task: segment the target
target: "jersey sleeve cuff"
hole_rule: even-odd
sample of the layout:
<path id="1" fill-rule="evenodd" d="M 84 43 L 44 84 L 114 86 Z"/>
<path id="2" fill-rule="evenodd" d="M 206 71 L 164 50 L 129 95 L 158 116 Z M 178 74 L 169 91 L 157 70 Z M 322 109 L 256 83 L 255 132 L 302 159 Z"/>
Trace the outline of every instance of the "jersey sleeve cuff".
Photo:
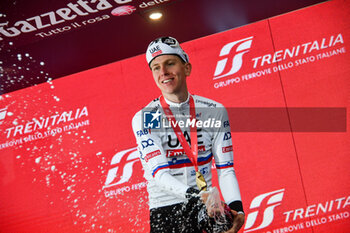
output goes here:
<path id="1" fill-rule="evenodd" d="M 243 208 L 243 206 L 242 201 L 234 201 L 230 203 L 229 206 L 232 210 L 236 210 L 235 211 L 244 213 Z"/>

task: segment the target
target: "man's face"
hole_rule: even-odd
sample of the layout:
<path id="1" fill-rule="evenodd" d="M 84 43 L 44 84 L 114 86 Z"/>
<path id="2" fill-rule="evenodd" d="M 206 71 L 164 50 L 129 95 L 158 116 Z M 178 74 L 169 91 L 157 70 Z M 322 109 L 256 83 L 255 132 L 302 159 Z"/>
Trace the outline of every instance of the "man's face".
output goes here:
<path id="1" fill-rule="evenodd" d="M 157 57 L 152 61 L 150 65 L 154 79 L 157 85 L 163 94 L 178 94 L 182 93 L 187 92 L 186 78 L 191 72 L 191 63 L 183 63 L 179 57 L 175 55 L 162 55 Z"/>

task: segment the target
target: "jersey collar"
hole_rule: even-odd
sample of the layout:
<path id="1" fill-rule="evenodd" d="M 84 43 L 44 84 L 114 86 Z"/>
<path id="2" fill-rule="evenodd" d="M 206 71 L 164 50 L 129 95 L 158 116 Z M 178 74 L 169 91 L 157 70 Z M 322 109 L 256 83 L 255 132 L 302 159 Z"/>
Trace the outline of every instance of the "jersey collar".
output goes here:
<path id="1" fill-rule="evenodd" d="M 189 104 L 189 99 L 191 94 L 189 93 L 188 92 L 188 96 L 186 100 L 186 101 L 179 103 L 173 102 L 169 100 L 164 97 L 165 100 L 168 105 L 172 107 L 182 107 Z"/>

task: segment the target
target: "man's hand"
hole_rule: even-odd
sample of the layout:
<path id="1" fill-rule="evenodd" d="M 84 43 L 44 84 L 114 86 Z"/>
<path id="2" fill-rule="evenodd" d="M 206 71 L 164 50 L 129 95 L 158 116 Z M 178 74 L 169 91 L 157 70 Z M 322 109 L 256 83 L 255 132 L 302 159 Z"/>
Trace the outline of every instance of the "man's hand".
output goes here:
<path id="1" fill-rule="evenodd" d="M 220 203 L 213 203 L 213 199 L 210 198 L 210 193 L 208 192 L 202 192 L 201 195 L 201 199 L 206 206 L 207 212 L 209 217 L 215 217 L 213 216 L 217 213 L 221 213 L 221 211 L 220 211 L 223 207 L 224 203 L 220 201 Z M 223 206 L 220 208 L 219 204 Z"/>
<path id="2" fill-rule="evenodd" d="M 225 233 L 237 233 L 243 225 L 245 221 L 245 215 L 243 214 L 238 214 L 237 211 L 231 210 L 232 213 L 234 217 L 233 224 L 232 228 Z"/>

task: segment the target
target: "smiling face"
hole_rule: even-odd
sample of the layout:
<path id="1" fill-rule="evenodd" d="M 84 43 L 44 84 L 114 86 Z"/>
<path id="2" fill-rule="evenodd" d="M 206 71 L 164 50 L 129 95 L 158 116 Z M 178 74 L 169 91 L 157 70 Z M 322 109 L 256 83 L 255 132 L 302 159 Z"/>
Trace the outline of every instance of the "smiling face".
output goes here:
<path id="1" fill-rule="evenodd" d="M 191 63 L 184 63 L 178 56 L 174 55 L 162 55 L 157 57 L 152 61 L 150 65 L 152 72 L 154 80 L 164 96 L 168 99 L 175 102 L 184 101 L 183 98 L 187 98 L 188 91 L 187 88 L 186 77 L 190 75 L 191 71 Z"/>

